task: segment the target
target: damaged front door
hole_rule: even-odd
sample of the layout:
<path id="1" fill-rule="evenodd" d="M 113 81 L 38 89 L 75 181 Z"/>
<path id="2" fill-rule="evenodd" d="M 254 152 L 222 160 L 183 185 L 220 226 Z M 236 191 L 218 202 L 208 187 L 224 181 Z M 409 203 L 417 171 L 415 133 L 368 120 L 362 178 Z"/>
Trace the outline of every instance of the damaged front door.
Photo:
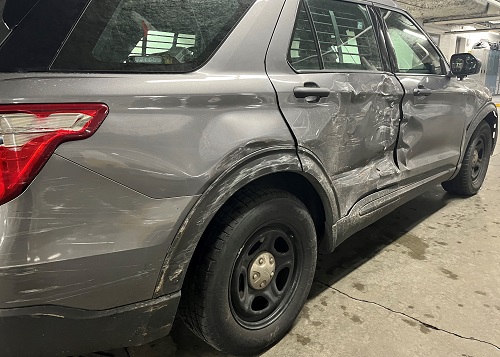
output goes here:
<path id="1" fill-rule="evenodd" d="M 404 86 L 405 94 L 402 105 L 403 113 L 400 129 L 400 135 L 397 148 L 397 156 L 400 168 L 405 176 L 414 180 L 420 175 L 435 174 L 455 168 L 459 160 L 462 140 L 464 134 L 466 118 L 465 109 L 467 98 L 467 90 L 457 79 L 448 77 L 446 64 L 439 53 L 426 36 L 413 22 L 410 18 L 403 14 L 392 10 L 382 10 L 381 14 L 387 26 L 387 35 L 390 40 L 396 65 L 396 75 Z"/>
<path id="2" fill-rule="evenodd" d="M 336 191 L 342 217 L 361 197 L 398 182 L 399 172 L 394 160 L 394 154 L 400 115 L 400 103 L 403 92 L 400 84 L 383 61 L 373 26 L 372 17 L 367 6 L 357 3 L 329 0 L 308 0 L 299 2 L 287 1 L 272 40 L 266 61 L 268 74 L 277 92 L 280 108 L 299 145 L 299 149 L 309 151 L 321 161 Z M 289 22 L 289 18 L 296 18 L 295 26 Z"/>

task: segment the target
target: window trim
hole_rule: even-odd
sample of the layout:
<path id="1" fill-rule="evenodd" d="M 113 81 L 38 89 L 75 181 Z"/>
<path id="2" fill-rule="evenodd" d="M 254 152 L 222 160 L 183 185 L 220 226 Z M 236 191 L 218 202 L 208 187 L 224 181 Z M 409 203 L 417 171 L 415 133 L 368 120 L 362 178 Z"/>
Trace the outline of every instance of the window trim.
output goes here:
<path id="1" fill-rule="evenodd" d="M 301 2 L 303 4 L 307 14 L 311 28 L 313 32 L 313 36 L 318 57 L 320 68 L 320 70 L 324 70 L 324 62 L 323 57 L 319 43 L 319 39 L 318 39 L 316 27 L 313 20 L 309 5 L 307 1 L 308 0 L 300 0 L 300 4 Z"/>
<path id="2" fill-rule="evenodd" d="M 389 51 L 393 50 L 388 47 L 388 42 L 390 41 L 387 37 L 387 30 L 385 22 L 381 15 L 380 9 L 377 7 L 372 5 L 370 8 L 377 24 L 378 31 L 377 32 L 377 37 L 379 44 L 386 71 L 391 73 L 395 73 L 396 63 L 394 64 L 393 57 Z"/>
<path id="3" fill-rule="evenodd" d="M 394 67 L 392 72 L 397 75 L 414 76 L 432 76 L 449 77 L 450 68 L 448 63 L 445 58 L 441 50 L 435 44 L 430 38 L 428 34 L 413 18 L 409 13 L 401 9 L 391 7 L 387 6 L 381 6 L 377 5 L 376 7 L 378 11 L 379 17 L 382 22 L 382 26 L 386 43 L 391 62 Z M 422 73 L 417 73 L 399 72 L 399 69 L 397 65 L 397 61 L 394 47 L 390 38 L 388 31 L 388 27 L 385 21 L 382 16 L 381 9 L 390 11 L 395 12 L 407 18 L 425 37 L 431 46 L 435 50 L 439 57 L 442 66 L 444 65 L 442 74 Z"/>
<path id="4" fill-rule="evenodd" d="M 323 61 L 320 50 L 315 27 L 310 13 L 309 7 L 307 4 L 306 0 L 299 0 L 298 3 L 297 8 L 295 12 L 295 20 L 292 29 L 286 56 L 286 59 L 289 66 L 295 73 L 305 73 L 311 71 L 322 71 L 324 67 Z M 313 33 L 313 38 L 315 45 L 317 57 L 318 61 L 319 69 L 315 69 L 301 70 L 295 69 L 292 64 L 290 55 L 294 39 L 295 30 L 298 22 L 301 5 L 304 7 L 308 20 L 311 30 Z"/>
<path id="5" fill-rule="evenodd" d="M 3 16 L 3 10 L 1 0 L 0 1 L 0 47 L 6 39 L 7 39 L 11 32 L 11 30 L 5 22 L 4 23 Z"/>
<path id="6" fill-rule="evenodd" d="M 330 73 L 335 74 L 344 74 L 342 73 L 348 74 L 352 73 L 353 74 L 359 73 L 360 74 L 394 74 L 390 71 L 386 70 L 370 70 L 348 69 L 335 69 L 327 70 L 329 69 L 325 69 L 323 70 L 295 70 L 293 71 L 297 74 L 326 74 Z"/>

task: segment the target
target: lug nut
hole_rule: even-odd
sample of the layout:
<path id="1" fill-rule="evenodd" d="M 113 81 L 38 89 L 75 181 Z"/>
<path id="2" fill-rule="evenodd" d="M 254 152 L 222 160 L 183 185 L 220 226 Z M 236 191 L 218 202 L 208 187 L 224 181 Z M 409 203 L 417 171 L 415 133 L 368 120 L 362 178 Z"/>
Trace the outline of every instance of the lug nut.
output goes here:
<path id="1" fill-rule="evenodd" d="M 267 281 L 263 281 L 260 285 L 261 289 L 262 288 L 265 286 L 266 282 Z"/>
<path id="2" fill-rule="evenodd" d="M 274 272 L 271 272 L 270 277 L 271 275 L 271 279 L 274 275 Z"/>
<path id="3" fill-rule="evenodd" d="M 259 263 L 261 266 L 264 262 L 264 259 L 262 258 L 259 259 Z"/>
<path id="4" fill-rule="evenodd" d="M 274 264 L 274 259 L 272 258 L 270 258 L 269 261 L 270 264 Z"/>
<path id="5" fill-rule="evenodd" d="M 259 273 L 254 273 L 253 278 L 255 280 L 257 280 L 259 277 Z"/>

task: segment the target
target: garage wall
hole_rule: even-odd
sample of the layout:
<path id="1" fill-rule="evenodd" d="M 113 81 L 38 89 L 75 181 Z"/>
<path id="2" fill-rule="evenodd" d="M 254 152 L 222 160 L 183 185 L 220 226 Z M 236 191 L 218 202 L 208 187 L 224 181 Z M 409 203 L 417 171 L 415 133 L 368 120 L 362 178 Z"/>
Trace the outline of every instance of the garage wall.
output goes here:
<path id="1" fill-rule="evenodd" d="M 440 35 L 439 47 L 448 59 L 455 53 L 458 36 L 464 38 L 465 40 L 464 52 L 469 52 L 474 44 L 482 40 L 485 40 L 491 42 L 496 42 L 500 41 L 500 35 L 490 32 L 473 32 L 457 34 L 444 33 L 451 30 L 452 31 L 468 30 L 472 28 L 466 26 L 456 26 L 451 28 L 445 29 L 438 27 L 424 24 L 424 28 L 430 33 L 436 34 Z"/>

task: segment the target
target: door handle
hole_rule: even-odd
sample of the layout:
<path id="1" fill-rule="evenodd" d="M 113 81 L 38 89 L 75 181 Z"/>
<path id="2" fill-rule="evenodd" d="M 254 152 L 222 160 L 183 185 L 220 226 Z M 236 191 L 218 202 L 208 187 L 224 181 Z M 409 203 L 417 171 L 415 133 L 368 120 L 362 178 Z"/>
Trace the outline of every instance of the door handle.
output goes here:
<path id="1" fill-rule="evenodd" d="M 319 102 L 320 98 L 324 97 L 328 97 L 330 94 L 330 88 L 325 88 L 319 87 L 316 83 L 308 82 L 303 86 L 299 87 L 295 87 L 293 90 L 294 96 L 299 99 L 300 98 L 306 98 L 307 102 L 315 103 Z"/>
<path id="2" fill-rule="evenodd" d="M 432 94 L 432 90 L 424 87 L 424 86 L 419 85 L 417 89 L 416 87 L 413 91 L 414 96 L 428 96 Z"/>

